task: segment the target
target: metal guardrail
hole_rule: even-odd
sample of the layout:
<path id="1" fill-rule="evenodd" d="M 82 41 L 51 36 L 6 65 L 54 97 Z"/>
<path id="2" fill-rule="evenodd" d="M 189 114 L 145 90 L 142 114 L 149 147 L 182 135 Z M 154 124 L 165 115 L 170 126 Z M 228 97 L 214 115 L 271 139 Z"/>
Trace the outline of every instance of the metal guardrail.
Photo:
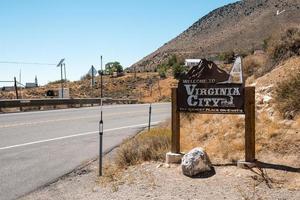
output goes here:
<path id="1" fill-rule="evenodd" d="M 79 98 L 76 98 L 72 99 L 25 99 L 5 100 L 0 100 L 0 110 L 3 108 L 10 108 L 21 107 L 19 108 L 26 107 L 37 107 L 47 106 L 68 105 L 81 105 L 79 106 L 90 104 L 100 104 L 101 102 L 101 98 L 91 98 L 83 99 Z M 139 100 L 133 99 L 117 99 L 103 98 L 103 104 L 131 104 L 139 102 L 137 101 Z"/>

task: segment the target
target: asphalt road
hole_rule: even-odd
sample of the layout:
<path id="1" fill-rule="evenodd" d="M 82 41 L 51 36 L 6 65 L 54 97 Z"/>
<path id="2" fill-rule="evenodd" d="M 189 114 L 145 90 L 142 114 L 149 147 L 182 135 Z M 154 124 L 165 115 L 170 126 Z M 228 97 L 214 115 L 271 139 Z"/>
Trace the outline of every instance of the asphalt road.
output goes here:
<path id="1" fill-rule="evenodd" d="M 7 114 L 0 115 L 0 200 L 8 200 L 15 199 L 32 191 L 46 184 L 71 171 L 80 165 L 94 158 L 98 155 L 99 142 L 98 125 L 100 117 L 100 107 L 92 107 L 90 108 L 68 109 L 51 111 L 31 112 Z M 147 126 L 148 120 L 149 105 L 143 104 L 137 105 L 116 105 L 103 107 L 104 129 L 104 144 L 103 149 L 106 151 L 119 144 L 125 139 L 137 133 L 138 131 Z M 171 113 L 170 104 L 153 104 L 152 115 L 152 120 L 153 124 L 163 121 L 169 118 Z"/>

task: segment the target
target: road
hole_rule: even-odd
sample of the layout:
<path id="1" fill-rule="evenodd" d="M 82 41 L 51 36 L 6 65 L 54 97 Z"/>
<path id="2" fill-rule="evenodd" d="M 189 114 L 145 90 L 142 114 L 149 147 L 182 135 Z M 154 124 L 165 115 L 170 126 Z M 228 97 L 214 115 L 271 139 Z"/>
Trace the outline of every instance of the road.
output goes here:
<path id="1" fill-rule="evenodd" d="M 100 107 L 71 109 L 48 111 L 16 113 L 0 115 L 0 200 L 7 200 L 15 199 L 32 191 L 46 184 L 71 171 L 82 164 L 94 158 L 98 155 L 99 142 L 98 125 L 100 117 Z M 138 131 L 147 126 L 148 120 L 149 105 L 143 104 L 137 104 L 135 105 L 115 105 L 103 107 L 104 129 L 104 144 L 103 149 L 106 151 L 119 144 L 125 139 L 137 133 Z M 153 104 L 152 121 L 154 125 L 169 118 L 171 113 L 170 104 Z"/>

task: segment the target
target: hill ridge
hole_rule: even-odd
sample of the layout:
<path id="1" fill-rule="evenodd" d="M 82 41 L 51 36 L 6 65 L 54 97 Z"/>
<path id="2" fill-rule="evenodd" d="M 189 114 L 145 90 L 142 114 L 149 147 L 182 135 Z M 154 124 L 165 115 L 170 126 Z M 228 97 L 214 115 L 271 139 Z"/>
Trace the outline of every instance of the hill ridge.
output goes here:
<path id="1" fill-rule="evenodd" d="M 273 34 L 292 26 L 299 26 L 300 22 L 300 0 L 245 0 L 229 4 L 214 10 L 210 12 L 191 25 L 188 29 L 184 31 L 179 35 L 165 44 L 130 67 L 131 70 L 137 69 L 137 71 L 154 71 L 157 65 L 167 60 L 173 54 L 186 58 L 196 58 L 213 57 L 223 52 L 234 51 L 241 54 L 252 52 L 254 50 L 263 48 L 264 40 L 268 38 Z M 281 11 L 284 10 L 286 11 L 277 16 L 277 11 Z"/>

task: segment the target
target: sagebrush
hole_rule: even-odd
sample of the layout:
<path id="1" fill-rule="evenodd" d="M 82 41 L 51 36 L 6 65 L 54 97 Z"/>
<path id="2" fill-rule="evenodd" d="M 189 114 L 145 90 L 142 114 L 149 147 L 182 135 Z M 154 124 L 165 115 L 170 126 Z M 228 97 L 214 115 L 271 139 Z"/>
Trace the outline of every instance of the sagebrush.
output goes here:
<path id="1" fill-rule="evenodd" d="M 278 109 L 280 110 L 283 116 L 288 112 L 294 112 L 294 114 L 299 113 L 300 109 L 300 72 L 297 73 L 293 75 L 290 75 L 291 78 L 278 84 L 275 91 L 275 96 L 277 104 Z"/>

